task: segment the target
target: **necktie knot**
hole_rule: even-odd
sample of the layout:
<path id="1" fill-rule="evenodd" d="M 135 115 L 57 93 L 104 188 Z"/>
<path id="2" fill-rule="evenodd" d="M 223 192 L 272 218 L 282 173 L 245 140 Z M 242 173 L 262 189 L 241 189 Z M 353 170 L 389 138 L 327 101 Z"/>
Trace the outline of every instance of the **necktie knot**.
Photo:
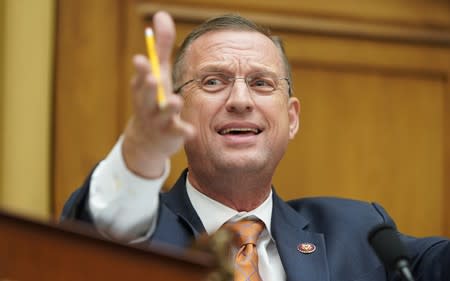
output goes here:
<path id="1" fill-rule="evenodd" d="M 227 222 L 224 226 L 224 228 L 230 230 L 233 235 L 233 244 L 238 248 L 244 245 L 248 244 L 252 244 L 256 245 L 258 239 L 264 228 L 264 224 L 261 220 L 255 219 L 245 219 L 235 222 Z"/>
<path id="2" fill-rule="evenodd" d="M 228 222 L 222 227 L 231 232 L 233 236 L 232 240 L 234 245 L 238 250 L 234 258 L 235 271 L 234 272 L 234 281 L 261 281 L 261 279 L 258 268 L 258 260 L 256 243 L 265 226 L 261 220 L 257 219 L 245 219 L 235 222 Z"/>

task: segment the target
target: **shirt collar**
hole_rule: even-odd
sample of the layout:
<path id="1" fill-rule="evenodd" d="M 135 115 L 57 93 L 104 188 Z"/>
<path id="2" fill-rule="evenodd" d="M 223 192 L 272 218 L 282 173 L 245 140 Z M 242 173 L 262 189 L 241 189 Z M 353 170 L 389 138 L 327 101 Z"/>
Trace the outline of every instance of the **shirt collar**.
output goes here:
<path id="1" fill-rule="evenodd" d="M 210 235 L 217 231 L 224 223 L 230 220 L 235 221 L 248 217 L 255 217 L 261 220 L 265 225 L 266 229 L 271 237 L 271 221 L 273 201 L 272 198 L 272 189 L 270 192 L 266 200 L 256 208 L 248 212 L 239 212 L 230 208 L 198 191 L 197 189 L 192 186 L 188 179 L 186 179 L 187 194 L 202 223 L 205 228 L 206 232 Z"/>

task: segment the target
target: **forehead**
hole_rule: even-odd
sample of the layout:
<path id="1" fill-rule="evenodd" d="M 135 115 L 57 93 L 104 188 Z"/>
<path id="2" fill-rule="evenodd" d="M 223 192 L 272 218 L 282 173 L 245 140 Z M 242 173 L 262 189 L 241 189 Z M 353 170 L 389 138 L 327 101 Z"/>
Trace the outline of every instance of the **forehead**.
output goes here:
<path id="1" fill-rule="evenodd" d="M 187 50 L 185 60 L 188 71 L 199 71 L 210 68 L 216 68 L 236 72 L 242 72 L 242 73 L 254 71 L 268 71 L 277 72 L 282 71 L 282 61 L 279 49 L 275 45 L 270 38 L 260 33 L 251 31 L 222 30 L 220 31 L 214 31 L 203 34 L 192 43 Z"/>

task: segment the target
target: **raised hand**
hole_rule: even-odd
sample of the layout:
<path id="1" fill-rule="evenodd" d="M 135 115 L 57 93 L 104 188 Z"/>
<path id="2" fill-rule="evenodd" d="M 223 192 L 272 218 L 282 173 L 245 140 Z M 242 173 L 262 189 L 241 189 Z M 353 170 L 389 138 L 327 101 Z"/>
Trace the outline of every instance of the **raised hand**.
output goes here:
<path id="1" fill-rule="evenodd" d="M 170 16 L 164 12 L 158 12 L 153 18 L 153 27 L 156 37 L 156 42 L 160 63 L 161 79 L 167 99 L 167 105 L 163 110 L 159 109 L 156 101 L 157 83 L 155 78 L 152 74 L 151 68 L 148 60 L 145 56 L 137 55 L 133 58 L 136 73 L 131 83 L 134 112 L 124 132 L 123 154 L 127 167 L 136 174 L 142 177 L 149 178 L 159 177 L 163 173 L 165 161 L 173 154 L 179 150 L 186 139 L 194 136 L 195 131 L 192 125 L 180 119 L 179 114 L 184 102 L 181 97 L 173 93 L 171 78 L 170 56 L 175 36 L 175 26 Z"/>

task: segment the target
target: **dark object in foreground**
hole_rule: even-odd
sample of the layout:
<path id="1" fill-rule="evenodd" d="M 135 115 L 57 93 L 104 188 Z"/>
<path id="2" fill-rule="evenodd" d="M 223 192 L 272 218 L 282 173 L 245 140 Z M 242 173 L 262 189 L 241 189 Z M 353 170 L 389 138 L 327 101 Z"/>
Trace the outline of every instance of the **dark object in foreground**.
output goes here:
<path id="1" fill-rule="evenodd" d="M 144 248 L 133 247 L 103 239 L 93 232 L 91 227 L 81 224 L 74 223 L 59 225 L 55 223 L 45 223 L 23 218 L 0 211 L 0 280 L 43 280 L 48 281 L 59 280 L 72 281 L 95 280 L 145 280 L 149 278 L 156 281 L 169 280 L 204 280 L 213 269 L 214 263 L 214 257 L 205 253 L 181 249 L 171 246 L 161 245 Z"/>
<path id="2" fill-rule="evenodd" d="M 386 224 L 382 224 L 377 226 L 369 233 L 368 238 L 370 244 L 373 248 L 380 259 L 385 265 L 388 268 L 393 271 L 399 271 L 403 278 L 407 281 L 414 281 L 411 271 L 409 267 L 409 257 L 406 248 L 400 240 L 397 231 L 391 226 Z"/>

